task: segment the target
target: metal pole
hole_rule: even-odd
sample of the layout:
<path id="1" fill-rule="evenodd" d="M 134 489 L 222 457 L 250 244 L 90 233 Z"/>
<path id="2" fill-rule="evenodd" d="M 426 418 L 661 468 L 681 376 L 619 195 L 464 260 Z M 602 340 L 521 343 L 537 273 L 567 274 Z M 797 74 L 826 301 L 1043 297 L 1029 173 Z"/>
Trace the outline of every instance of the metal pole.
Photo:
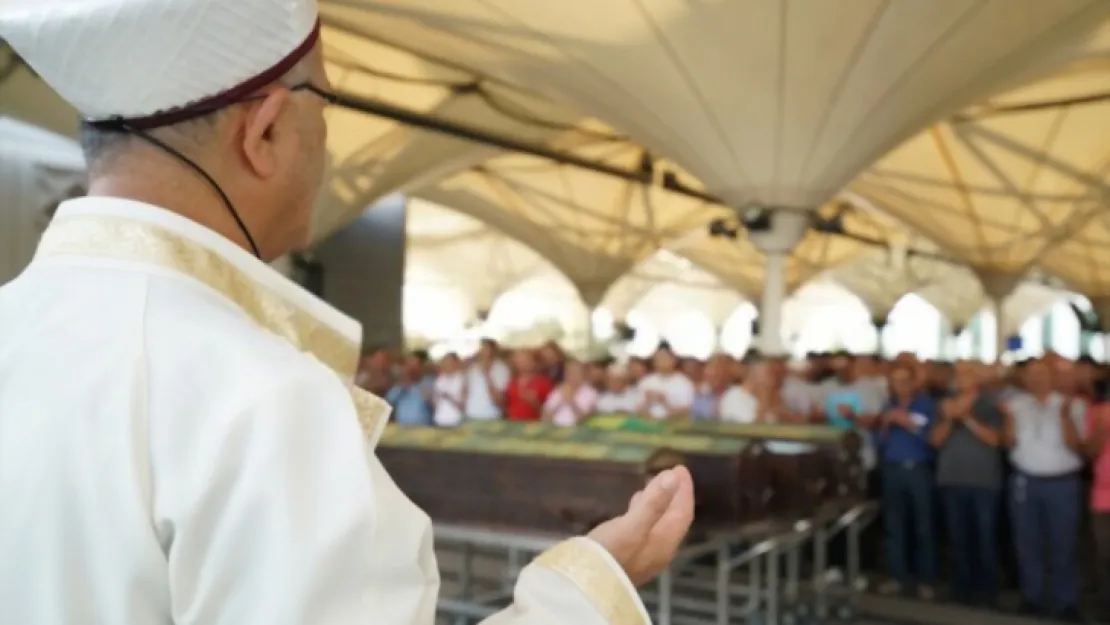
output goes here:
<path id="1" fill-rule="evenodd" d="M 521 554 L 520 550 L 511 546 L 508 550 L 506 567 L 502 586 L 504 591 L 512 592 L 515 587 L 516 578 L 518 577 L 521 570 Z"/>
<path id="2" fill-rule="evenodd" d="M 730 585 L 731 568 L 730 546 L 726 543 L 720 547 L 717 556 L 716 587 L 716 625 L 730 625 L 731 590 Z"/>
<path id="3" fill-rule="evenodd" d="M 801 540 L 789 546 L 786 555 L 787 579 L 785 590 L 785 595 L 787 600 L 791 606 L 795 606 L 799 598 L 800 576 L 800 552 L 804 543 Z"/>
<path id="4" fill-rule="evenodd" d="M 777 545 L 767 554 L 768 564 L 767 570 L 766 599 L 766 625 L 779 625 L 779 574 L 780 563 L 779 561 L 781 554 Z"/>
<path id="5" fill-rule="evenodd" d="M 629 170 L 607 164 L 484 130 L 468 126 L 449 120 L 435 117 L 379 100 L 360 97 L 344 93 L 334 93 L 335 104 L 341 107 L 396 121 L 400 123 L 460 139 L 509 151 L 526 154 L 629 181 L 649 184 L 653 183 L 653 174 L 647 169 Z M 717 197 L 686 186 L 676 180 L 665 177 L 663 187 L 672 192 L 710 203 L 723 204 Z"/>
<path id="6" fill-rule="evenodd" d="M 827 570 L 827 545 L 828 537 L 826 528 L 823 523 L 817 529 L 814 540 L 814 563 L 813 580 L 815 591 L 815 613 L 818 619 L 824 620 L 827 616 Z"/>
<path id="7" fill-rule="evenodd" d="M 473 546 L 470 542 L 462 544 L 461 563 L 461 567 L 459 579 L 460 589 L 460 603 L 467 604 L 471 598 L 473 593 Z M 460 612 L 456 617 L 454 621 L 454 625 L 468 625 L 470 619 L 468 616 Z"/>
<path id="8" fill-rule="evenodd" d="M 657 613 L 658 625 L 671 625 L 672 613 L 672 597 L 673 585 L 671 568 L 669 567 L 662 572 L 658 579 L 659 596 Z"/>

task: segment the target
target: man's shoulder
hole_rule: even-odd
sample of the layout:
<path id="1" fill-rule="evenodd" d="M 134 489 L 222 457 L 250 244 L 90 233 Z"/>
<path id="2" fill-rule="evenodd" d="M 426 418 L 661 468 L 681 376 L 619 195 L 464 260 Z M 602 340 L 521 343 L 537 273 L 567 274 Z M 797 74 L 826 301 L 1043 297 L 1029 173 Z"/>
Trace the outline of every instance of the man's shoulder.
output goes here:
<path id="1" fill-rule="evenodd" d="M 307 377 L 311 378 L 336 377 L 324 364 L 300 350 L 284 339 L 257 324 L 233 303 L 215 294 L 198 289 L 183 289 L 178 285 L 153 279 L 147 299 L 145 333 L 146 350 L 155 372 L 186 380 L 214 382 L 219 379 L 249 386 L 256 386 L 280 378 Z"/>

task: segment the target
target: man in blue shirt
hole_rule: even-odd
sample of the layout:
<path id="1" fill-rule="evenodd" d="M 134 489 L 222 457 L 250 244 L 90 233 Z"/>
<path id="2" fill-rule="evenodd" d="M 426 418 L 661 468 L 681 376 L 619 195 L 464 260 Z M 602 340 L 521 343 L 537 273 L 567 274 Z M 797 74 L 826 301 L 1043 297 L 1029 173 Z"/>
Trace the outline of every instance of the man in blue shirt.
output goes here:
<path id="1" fill-rule="evenodd" d="M 935 595 L 934 585 L 936 578 L 936 548 L 933 505 L 934 493 L 933 461 L 934 451 L 929 442 L 929 430 L 936 416 L 937 403 L 917 384 L 914 368 L 902 363 L 896 363 L 890 373 L 891 398 L 886 409 L 873 424 L 881 465 L 882 493 L 882 511 L 884 520 L 886 560 L 892 579 L 879 589 L 886 594 L 898 594 L 916 589 L 919 598 L 930 601 Z"/>
<path id="2" fill-rule="evenodd" d="M 434 379 L 428 376 L 426 370 L 426 356 L 422 353 L 414 353 L 407 356 L 403 361 L 400 379 L 390 388 L 385 397 L 386 401 L 393 407 L 393 418 L 396 423 L 403 426 L 431 426 L 432 407 L 431 400 Z"/>

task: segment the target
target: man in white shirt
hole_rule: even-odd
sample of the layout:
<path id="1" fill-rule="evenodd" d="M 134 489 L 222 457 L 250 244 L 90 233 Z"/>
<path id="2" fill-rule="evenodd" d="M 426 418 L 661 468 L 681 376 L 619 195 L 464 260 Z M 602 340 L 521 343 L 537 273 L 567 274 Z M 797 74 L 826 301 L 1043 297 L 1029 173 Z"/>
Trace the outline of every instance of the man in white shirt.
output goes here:
<path id="1" fill-rule="evenodd" d="M 631 414 L 636 412 L 640 405 L 642 398 L 637 388 L 631 385 L 626 365 L 614 364 L 609 367 L 607 378 L 607 387 L 599 396 L 595 410 L 599 414 Z"/>
<path id="2" fill-rule="evenodd" d="M 711 357 L 706 363 L 702 372 L 702 381 L 696 385 L 695 398 L 689 412 L 691 420 L 717 421 L 739 423 L 750 423 L 756 420 L 756 412 L 759 405 L 756 399 L 748 389 L 736 383 L 731 375 L 733 362 L 728 356 L 718 354 Z M 749 376 L 749 383 L 759 377 L 756 372 Z"/>
<path id="3" fill-rule="evenodd" d="M 333 99 L 321 56 L 318 8 L 311 0 L 4 0 L 0 5 L 0 36 L 85 119 L 83 140 L 90 165 L 90 196 L 62 204 L 27 270 L 0 292 L 0 624 L 145 625 L 176 623 L 215 625 L 432 625 L 439 582 L 428 518 L 399 491 L 372 452 L 389 414 L 386 403 L 353 385 L 361 338 L 359 325 L 288 281 L 265 263 L 305 243 L 326 158 L 325 105 Z M 491 625 L 647 625 L 648 617 L 633 587 L 662 570 L 689 525 L 693 507 L 689 473 L 678 469 L 662 473 L 631 503 L 628 514 L 542 554 L 520 574 L 512 605 L 486 622 Z"/>
<path id="4" fill-rule="evenodd" d="M 1050 616 L 1065 620 L 1078 620 L 1079 583 L 1077 577 L 1077 538 L 1080 528 L 1081 469 L 1083 465 L 1081 432 L 1085 431 L 1085 406 L 1081 399 L 1053 391 L 1054 382 L 1050 366 L 1042 359 L 1023 364 L 1022 377 L 1025 388 L 999 406 L 1004 418 L 1003 439 L 1010 452 L 1010 460 L 1013 466 L 1009 497 L 1024 612 L 1041 616 Z M 1051 580 L 1050 596 L 1045 596 L 1045 572 Z"/>
<path id="5" fill-rule="evenodd" d="M 510 368 L 499 358 L 497 342 L 485 337 L 480 344 L 478 352 L 466 371 L 466 401 L 465 412 L 468 419 L 489 420 L 502 418 L 503 410 L 504 394 L 509 384 L 511 373 Z"/>
<path id="6" fill-rule="evenodd" d="M 440 361 L 438 374 L 435 379 L 433 389 L 433 423 L 440 427 L 455 427 L 461 424 L 465 418 L 463 413 L 466 402 L 467 379 L 458 356 L 453 353 L 448 353 Z"/>
<path id="7" fill-rule="evenodd" d="M 742 385 L 733 385 L 721 396 L 719 404 L 719 419 L 723 422 L 744 424 L 758 422 L 760 414 L 760 404 L 755 395 Z"/>
<path id="8" fill-rule="evenodd" d="M 659 347 L 653 358 L 654 370 L 637 384 L 642 397 L 639 413 L 657 419 L 667 419 L 686 417 L 695 399 L 695 386 L 687 376 L 677 370 L 677 359 L 669 346 L 664 345 Z"/>

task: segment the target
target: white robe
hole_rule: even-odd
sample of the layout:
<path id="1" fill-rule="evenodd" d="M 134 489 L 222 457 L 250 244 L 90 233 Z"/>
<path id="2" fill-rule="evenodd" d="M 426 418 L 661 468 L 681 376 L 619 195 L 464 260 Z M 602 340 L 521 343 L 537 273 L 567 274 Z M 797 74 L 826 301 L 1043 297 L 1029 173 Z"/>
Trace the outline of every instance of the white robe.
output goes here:
<path id="1" fill-rule="evenodd" d="M 152 206 L 117 199 L 84 198 L 63 204 L 29 268 L 0 292 L 0 623 L 46 625 L 363 625 L 431 625 L 439 584 L 429 520 L 395 486 L 372 452 L 389 412 L 384 402 L 351 385 L 361 337 L 359 326 L 218 235 L 190 221 Z M 612 557 L 590 539 L 576 537 L 541 555 L 519 575 L 513 606 L 487 620 L 488 625 L 644 625 L 650 622 L 636 593 Z"/>

